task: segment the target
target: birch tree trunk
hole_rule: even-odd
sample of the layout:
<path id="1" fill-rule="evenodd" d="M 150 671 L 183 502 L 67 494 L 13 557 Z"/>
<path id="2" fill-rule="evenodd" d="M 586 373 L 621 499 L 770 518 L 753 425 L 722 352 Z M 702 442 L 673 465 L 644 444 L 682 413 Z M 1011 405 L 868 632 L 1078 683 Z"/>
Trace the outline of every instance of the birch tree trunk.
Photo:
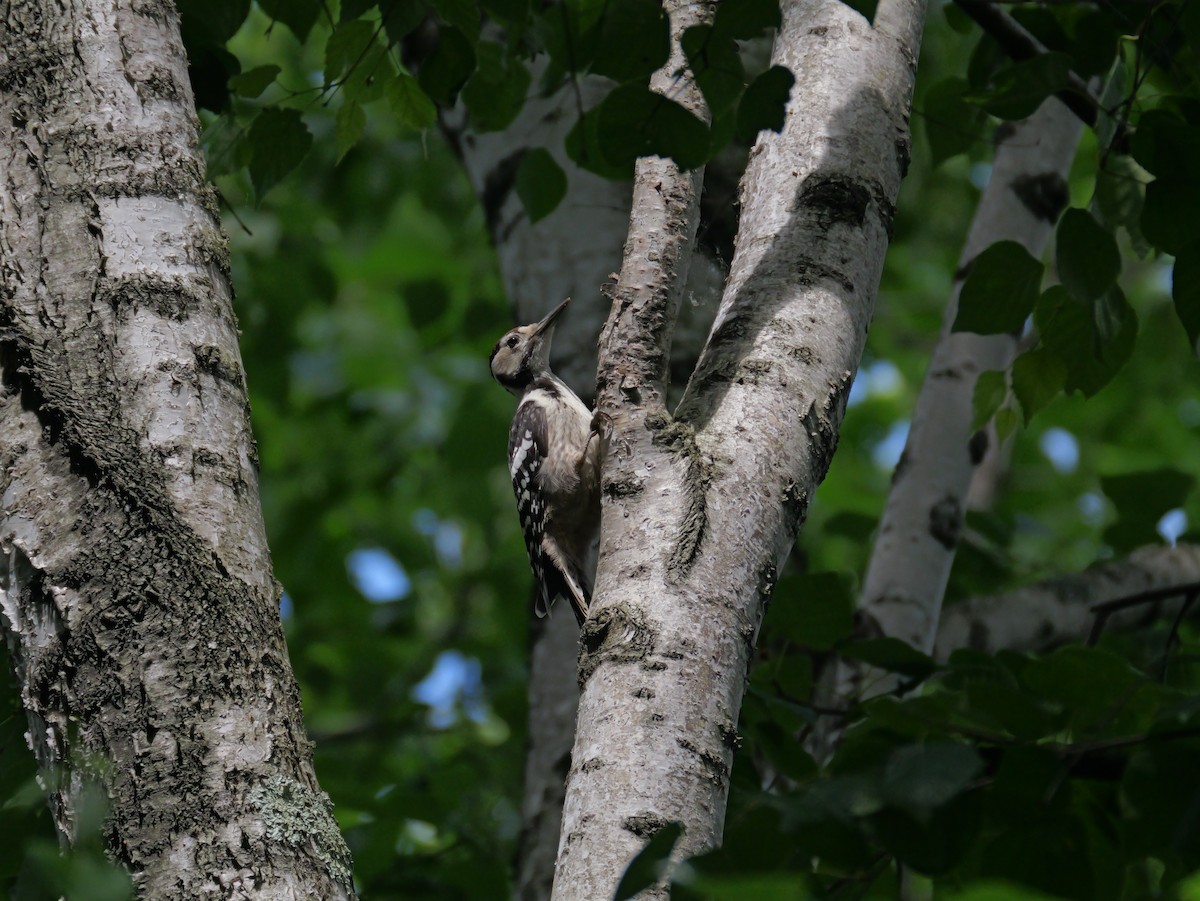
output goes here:
<path id="1" fill-rule="evenodd" d="M 1031 118 L 1000 131 L 991 174 L 962 251 L 958 273 L 944 314 L 942 335 L 935 349 L 915 409 L 905 448 L 896 469 L 859 598 L 860 628 L 864 635 L 895 637 L 929 653 L 936 637 L 941 605 L 962 526 L 966 500 L 975 468 L 985 459 L 995 430 L 989 427 L 971 434 L 974 387 L 981 371 L 1007 369 L 1017 351 L 1018 334 L 986 335 L 950 331 L 958 311 L 958 296 L 972 260 L 992 243 L 1002 240 L 1018 240 L 1034 257 L 1040 257 L 1068 198 L 1066 178 L 1083 128 L 1076 117 L 1056 99 L 1050 97 Z M 845 705 L 866 694 L 887 692 L 896 680 L 857 661 L 839 659 L 824 679 L 821 700 L 824 705 Z M 840 740 L 841 721 L 826 717 L 809 738 L 809 749 L 819 761 L 828 758 Z"/>
<path id="2" fill-rule="evenodd" d="M 942 600 L 961 529 L 972 472 L 987 450 L 987 432 L 971 433 L 972 403 L 976 380 L 982 371 L 1008 369 L 1020 338 L 1016 335 L 980 335 L 950 330 L 958 311 L 958 296 L 972 260 L 994 242 L 1016 240 L 1039 259 L 1068 198 L 1066 179 L 1083 126 L 1056 98 L 1049 98 L 1031 118 L 1002 130 L 989 179 L 960 258 L 959 272 L 944 316 L 943 329 L 918 399 L 905 449 L 897 467 L 864 582 L 859 609 L 873 631 L 905 641 L 926 652 L 932 647 Z"/>
<path id="3" fill-rule="evenodd" d="M 607 180 L 582 170 L 565 158 L 564 140 L 575 119 L 577 98 L 573 90 L 567 87 L 552 95 L 529 97 L 512 128 L 478 135 L 457 124 L 450 126 L 470 179 L 485 208 L 516 323 L 537 321 L 565 296 L 574 297 L 569 313 L 556 326 L 553 349 L 554 369 L 581 398 L 590 399 L 595 389 L 596 337 L 604 319 L 605 303 L 601 290 L 621 263 L 621 248 L 628 232 L 631 185 Z M 566 777 L 570 764 L 578 695 L 575 671 L 580 641 L 573 617 L 559 616 L 534 624 L 531 649 L 528 737 L 522 806 L 522 831 L 516 861 L 516 895 L 523 901 L 544 901 L 550 897 Z M 718 261 L 699 255 L 689 270 L 684 314 L 676 332 L 675 354 L 690 367 L 698 355 L 719 300 L 724 273 Z M 547 218 L 532 224 L 515 192 L 516 159 L 529 147 L 542 147 L 552 154 L 568 176 L 569 188 L 559 208 Z M 603 78 L 583 77 L 578 84 L 585 107 L 599 101 L 609 86 Z"/>
<path id="4" fill-rule="evenodd" d="M 874 303 L 896 197 L 909 155 L 908 115 L 924 8 L 917 0 L 882 0 L 873 27 L 840 1 L 787 2 L 773 60 L 797 74 L 783 133 L 760 135 L 743 182 L 737 247 L 716 322 L 675 418 L 665 411 L 665 382 L 672 324 L 694 232 L 697 181 L 662 160 L 640 160 L 625 258 L 602 343 L 598 403 L 614 420 L 614 442 L 605 465 L 601 559 L 593 613 L 583 630 L 582 691 L 554 890 L 555 899 L 609 898 L 626 864 L 649 836 L 673 820 L 684 825 L 679 851 L 688 856 L 720 843 L 748 661 L 778 567 L 790 549 L 812 494 L 827 469 Z M 699 105 L 676 48 L 673 60 L 651 83 L 686 105 Z M 711 12 L 711 4 L 692 4 L 682 27 Z"/>
<path id="5" fill-rule="evenodd" d="M 257 461 L 231 303 L 227 250 L 197 144 L 197 122 L 174 8 L 156 0 L 36 0 L 5 5 L 0 53 L 0 338 L 3 385 L 0 400 L 0 617 L 29 719 L 28 739 L 49 790 L 54 819 L 65 841 L 73 839 L 78 792 L 89 777 L 101 780 L 111 802 L 105 837 L 111 855 L 131 872 L 142 898 L 336 899 L 353 897 L 349 855 L 313 771 L 295 682 L 286 654 L 258 497 Z"/>

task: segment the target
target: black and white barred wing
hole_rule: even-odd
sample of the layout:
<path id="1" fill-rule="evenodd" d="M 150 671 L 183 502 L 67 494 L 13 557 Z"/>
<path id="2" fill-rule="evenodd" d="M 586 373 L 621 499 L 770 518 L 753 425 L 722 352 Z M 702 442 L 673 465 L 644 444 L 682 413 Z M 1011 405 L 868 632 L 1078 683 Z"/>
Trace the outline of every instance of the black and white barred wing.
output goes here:
<path id="1" fill-rule="evenodd" d="M 547 433 L 545 411 L 536 403 L 524 402 L 519 405 L 510 429 L 509 442 L 510 473 L 527 550 L 536 585 L 535 612 L 540 618 L 546 616 L 554 597 L 548 592 L 547 571 L 548 562 L 543 551 L 543 539 L 546 521 L 546 500 L 540 491 L 537 478 L 547 454 L 543 436 Z"/>

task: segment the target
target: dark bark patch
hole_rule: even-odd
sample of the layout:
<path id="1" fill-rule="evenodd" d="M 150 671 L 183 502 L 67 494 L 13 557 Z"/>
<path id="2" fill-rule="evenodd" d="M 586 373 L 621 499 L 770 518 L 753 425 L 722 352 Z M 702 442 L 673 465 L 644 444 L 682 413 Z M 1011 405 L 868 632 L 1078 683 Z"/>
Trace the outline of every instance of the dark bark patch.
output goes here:
<path id="1" fill-rule="evenodd" d="M 193 348 L 197 367 L 200 371 L 211 375 L 215 380 L 229 384 L 240 389 L 243 384 L 243 377 L 241 368 L 237 360 L 229 358 L 219 347 L 212 345 L 200 345 Z"/>
<path id="2" fill-rule="evenodd" d="M 815 174 L 808 177 L 801 187 L 798 199 L 798 207 L 810 210 L 816 217 L 818 224 L 825 230 L 838 223 L 857 228 L 863 227 L 867 209 L 872 199 L 872 193 L 857 181 L 844 176 Z"/>
<path id="3" fill-rule="evenodd" d="M 738 376 L 736 380 L 739 384 L 759 385 L 763 377 L 774 368 L 774 362 L 766 359 L 748 359 L 742 361 L 738 366 Z"/>
<path id="4" fill-rule="evenodd" d="M 709 772 L 711 781 L 716 784 L 723 785 L 728 778 L 730 770 L 728 764 L 725 760 L 723 755 L 713 751 L 701 748 L 687 738 L 677 738 L 676 741 L 679 746 L 695 755 Z"/>
<path id="5" fill-rule="evenodd" d="M 789 479 L 783 488 L 782 495 L 784 510 L 789 535 L 793 540 L 798 533 L 806 517 L 809 501 L 808 494 L 797 481 Z"/>
<path id="6" fill-rule="evenodd" d="M 973 620 L 970 624 L 968 632 L 968 647 L 972 649 L 981 650 L 986 650 L 990 639 L 990 631 L 986 624 L 979 620 Z"/>
<path id="7" fill-rule="evenodd" d="M 613 500 L 635 496 L 641 493 L 644 489 L 643 480 L 630 476 L 631 477 L 609 479 L 604 482 L 602 489 L 604 495 Z"/>
<path id="8" fill-rule="evenodd" d="M 984 458 L 987 452 L 989 444 L 989 437 L 986 429 L 978 429 L 971 437 L 968 443 L 968 448 L 969 456 L 972 466 L 978 466 Z"/>
<path id="9" fill-rule="evenodd" d="M 603 663 L 634 663 L 645 659 L 655 644 L 653 633 L 641 618 L 631 609 L 619 604 L 602 608 L 586 620 L 581 631 L 581 651 L 578 680 L 580 687 L 584 687 L 594 671 Z"/>
<path id="10" fill-rule="evenodd" d="M 622 822 L 622 827 L 636 835 L 640 838 L 647 839 L 658 833 L 669 824 L 668 820 L 654 813 L 647 812 L 641 814 L 629 816 Z"/>
<path id="11" fill-rule="evenodd" d="M 958 499 L 951 495 L 947 495 L 931 507 L 930 511 L 929 534 L 948 550 L 952 550 L 957 546 L 960 536 L 962 520 L 961 506 Z"/>
<path id="12" fill-rule="evenodd" d="M 694 429 L 689 424 L 670 418 L 666 413 L 657 413 L 646 416 L 645 425 L 652 434 L 652 444 L 668 451 L 685 462 L 686 470 L 684 477 L 685 507 L 678 533 L 667 561 L 667 580 L 676 585 L 686 577 L 699 554 L 707 526 L 707 493 L 712 479 L 711 464 L 703 458 L 696 443 Z"/>
<path id="13" fill-rule="evenodd" d="M 656 696 L 654 691 L 647 687 L 643 687 L 636 689 L 633 693 L 633 697 L 641 699 L 651 699 Z"/>
<path id="14" fill-rule="evenodd" d="M 517 170 L 526 151 L 522 148 L 502 159 L 485 175 L 481 201 L 488 230 L 494 240 L 497 236 L 502 208 L 515 187 Z"/>
<path id="15" fill-rule="evenodd" d="M 1034 216 L 1051 224 L 1055 223 L 1069 201 L 1069 192 L 1065 179 L 1058 172 L 1047 172 L 1035 175 L 1024 174 L 1015 178 L 1011 184 L 1011 188 L 1023 204 Z"/>
<path id="16" fill-rule="evenodd" d="M 131 310 L 148 309 L 162 318 L 181 322 L 187 320 L 207 302 L 213 293 L 213 284 L 208 278 L 199 276 L 174 277 L 163 277 L 146 273 L 140 273 L 119 277 L 102 279 L 96 287 L 97 301 L 108 303 L 120 318 Z"/>

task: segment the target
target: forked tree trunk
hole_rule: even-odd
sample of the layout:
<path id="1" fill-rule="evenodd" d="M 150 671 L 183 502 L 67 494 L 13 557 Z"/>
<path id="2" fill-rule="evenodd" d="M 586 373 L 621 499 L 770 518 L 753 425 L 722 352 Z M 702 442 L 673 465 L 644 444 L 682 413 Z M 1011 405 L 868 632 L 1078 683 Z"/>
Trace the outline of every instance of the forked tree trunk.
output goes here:
<path id="1" fill-rule="evenodd" d="M 684 826 L 679 852 L 690 855 L 720 843 L 740 706 L 751 649 L 778 571 L 832 455 L 849 386 L 859 360 L 877 289 L 893 208 L 909 150 L 907 122 L 924 6 L 915 0 L 882 0 L 873 27 L 840 1 L 787 2 L 773 59 L 797 74 L 784 132 L 759 136 L 743 183 L 737 248 L 716 323 L 675 418 L 665 410 L 665 382 L 671 330 L 695 225 L 696 183 L 660 160 L 639 161 L 626 254 L 601 348 L 599 406 L 614 419 L 614 442 L 605 466 L 601 560 L 593 615 L 584 626 L 580 708 L 554 890 L 556 900 L 609 898 L 626 864 L 654 831 L 675 820 Z M 676 57 L 651 84 L 686 104 L 696 104 L 695 92 Z M 711 4 L 670 3 L 667 8 L 691 19 L 711 13 Z"/>
<path id="2" fill-rule="evenodd" d="M 67 842 L 74 836 L 77 793 L 90 777 L 103 783 L 111 803 L 105 838 L 111 855 L 129 869 L 144 898 L 340 899 L 353 897 L 349 854 L 313 771 L 295 680 L 287 659 L 259 503 L 256 454 L 231 302 L 227 250 L 197 144 L 197 124 L 176 15 L 170 0 L 33 0 L 5 5 L 0 46 L 0 363 L 0 619 L 30 722 L 29 741 L 49 787 L 55 822 Z"/>

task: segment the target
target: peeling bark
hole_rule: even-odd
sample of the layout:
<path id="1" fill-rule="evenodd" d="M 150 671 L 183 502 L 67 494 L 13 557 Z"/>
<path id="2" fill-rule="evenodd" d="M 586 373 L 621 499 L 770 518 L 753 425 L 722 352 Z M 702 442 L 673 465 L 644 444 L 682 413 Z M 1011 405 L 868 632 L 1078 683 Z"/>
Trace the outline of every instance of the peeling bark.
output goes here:
<path id="1" fill-rule="evenodd" d="M 598 401 L 615 420 L 614 441 L 605 468 L 600 568 L 593 614 L 584 628 L 579 720 L 564 814 L 555 899 L 608 897 L 626 864 L 658 827 L 675 820 L 684 826 L 677 853 L 691 855 L 720 843 L 745 677 L 761 616 L 812 496 L 832 457 L 847 394 L 865 340 L 909 145 L 907 121 L 924 7 L 913 0 L 883 0 L 873 27 L 839 1 L 784 3 L 784 23 L 772 58 L 797 74 L 784 131 L 760 136 L 743 182 L 737 247 L 714 328 L 674 418 L 665 411 L 665 363 L 683 251 L 691 243 L 691 187 L 660 160 L 641 160 L 624 264 L 602 346 Z M 668 66 L 673 98 L 695 89 Z"/>
<path id="2" fill-rule="evenodd" d="M 296 685 L 286 654 L 258 497 L 257 461 L 232 309 L 226 246 L 197 145 L 197 124 L 175 12 L 167 2 L 72 0 L 60 4 L 20 3 L 6 6 L 0 61 L 0 258 L 0 619 L 30 723 L 27 735 L 48 788 L 55 822 L 66 841 L 74 838 L 76 801 L 85 778 L 98 778 L 110 797 L 105 843 L 146 898 L 332 899 L 353 897 L 349 854 L 314 775 Z"/>

